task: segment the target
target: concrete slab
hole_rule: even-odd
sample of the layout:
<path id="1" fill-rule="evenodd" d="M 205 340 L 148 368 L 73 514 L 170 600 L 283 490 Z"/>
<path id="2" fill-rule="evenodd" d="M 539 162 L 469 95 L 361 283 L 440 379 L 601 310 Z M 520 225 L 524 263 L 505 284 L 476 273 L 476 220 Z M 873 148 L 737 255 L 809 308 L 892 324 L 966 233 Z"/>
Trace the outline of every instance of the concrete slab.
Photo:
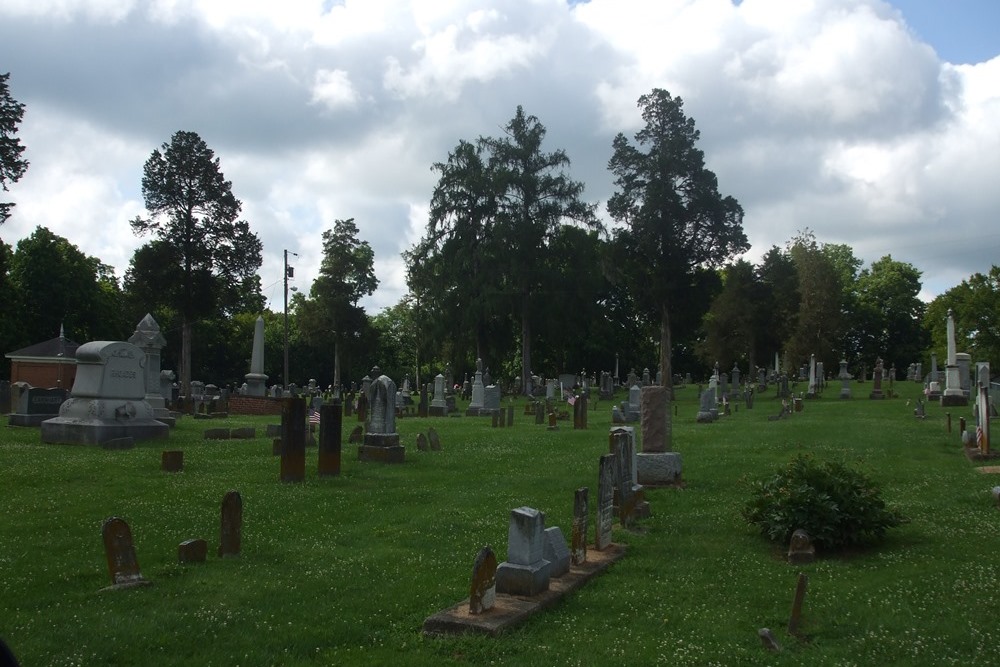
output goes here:
<path id="1" fill-rule="evenodd" d="M 458 604 L 428 617 L 423 624 L 423 633 L 429 636 L 474 633 L 497 637 L 508 629 L 517 625 L 536 613 L 552 606 L 618 561 L 625 556 L 627 547 L 623 545 L 611 544 L 601 552 L 588 547 L 586 562 L 578 566 L 573 564 L 568 573 L 557 579 L 551 579 L 549 590 L 532 597 L 517 596 L 497 593 L 494 608 L 475 616 L 469 612 L 469 599 L 467 598 Z"/>

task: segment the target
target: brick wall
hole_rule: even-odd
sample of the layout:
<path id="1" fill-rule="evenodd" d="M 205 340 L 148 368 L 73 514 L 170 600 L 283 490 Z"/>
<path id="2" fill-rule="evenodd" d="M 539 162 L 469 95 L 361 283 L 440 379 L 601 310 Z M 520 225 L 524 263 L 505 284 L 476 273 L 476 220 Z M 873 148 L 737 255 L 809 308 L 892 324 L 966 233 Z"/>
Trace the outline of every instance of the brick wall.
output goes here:
<path id="1" fill-rule="evenodd" d="M 280 415 L 282 407 L 282 399 L 266 397 L 244 396 L 235 395 L 229 398 L 229 406 L 228 413 L 233 414 L 256 415 Z"/>

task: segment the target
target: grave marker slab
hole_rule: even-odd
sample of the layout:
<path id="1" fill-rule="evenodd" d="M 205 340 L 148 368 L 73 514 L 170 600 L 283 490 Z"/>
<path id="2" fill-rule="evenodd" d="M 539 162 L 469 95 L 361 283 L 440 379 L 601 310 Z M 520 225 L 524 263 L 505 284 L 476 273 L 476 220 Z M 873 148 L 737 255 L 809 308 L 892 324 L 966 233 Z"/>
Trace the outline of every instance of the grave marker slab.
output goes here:
<path id="1" fill-rule="evenodd" d="M 574 496 L 574 506 L 571 554 L 572 564 L 579 565 L 585 562 L 587 557 L 587 538 L 589 519 L 589 487 L 583 487 L 576 490 Z"/>
<path id="2" fill-rule="evenodd" d="M 189 539 L 179 544 L 178 549 L 178 562 L 183 564 L 186 563 L 202 563 L 206 561 L 207 555 L 207 542 L 203 539 Z"/>
<path id="3" fill-rule="evenodd" d="M 183 450 L 166 450 L 162 452 L 161 459 L 161 470 L 165 472 L 181 472 L 183 469 Z"/>
<path id="4" fill-rule="evenodd" d="M 614 515 L 614 489 L 615 471 L 617 464 L 616 457 L 612 454 L 605 454 L 599 458 L 598 502 L 595 525 L 595 549 L 599 551 L 603 550 L 611 544 Z"/>
<path id="5" fill-rule="evenodd" d="M 469 610 L 470 614 L 481 614 L 493 608 L 496 600 L 496 585 L 497 561 L 494 553 L 488 545 L 481 549 L 476 558 L 474 563 L 470 589 Z"/>
<path id="6" fill-rule="evenodd" d="M 533 596 L 549 589 L 551 563 L 543 558 L 544 542 L 544 517 L 536 508 L 520 507 L 511 511 L 508 534 L 508 558 L 497 567 L 497 592 L 515 595 Z"/>
<path id="7" fill-rule="evenodd" d="M 428 439 L 431 452 L 432 451 L 441 451 L 441 445 L 440 438 L 436 430 L 432 427 L 428 429 Z"/>
<path id="8" fill-rule="evenodd" d="M 218 557 L 239 557 L 241 549 L 241 538 L 243 503 L 239 492 L 235 490 L 230 490 L 224 496 L 221 507 L 220 545 L 218 551 Z"/>
<path id="9" fill-rule="evenodd" d="M 305 399 L 301 398 L 282 398 L 282 425 L 280 475 L 280 481 L 285 482 L 304 482 L 305 470 L 306 409 Z"/>
<path id="10" fill-rule="evenodd" d="M 112 581 L 111 589 L 116 589 L 147 585 L 151 583 L 144 578 L 140 571 L 131 531 L 127 522 L 118 517 L 110 517 L 103 522 L 102 533 L 109 573 Z"/>
<path id="11" fill-rule="evenodd" d="M 334 398 L 332 403 L 323 405 L 320 410 L 319 448 L 318 457 L 318 473 L 320 477 L 331 476 L 336 476 L 340 474 L 342 449 L 342 428 L 343 412 L 340 398 Z"/>

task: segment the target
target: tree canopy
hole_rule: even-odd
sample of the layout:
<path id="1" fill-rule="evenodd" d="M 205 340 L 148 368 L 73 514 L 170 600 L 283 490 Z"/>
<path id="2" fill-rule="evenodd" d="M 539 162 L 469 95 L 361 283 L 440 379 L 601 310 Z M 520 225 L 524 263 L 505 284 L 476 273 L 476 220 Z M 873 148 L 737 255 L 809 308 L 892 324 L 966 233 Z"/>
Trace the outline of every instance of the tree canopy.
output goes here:
<path id="1" fill-rule="evenodd" d="M 4 191 L 9 191 L 8 184 L 16 182 L 21 178 L 29 166 L 29 162 L 22 157 L 25 148 L 21 143 L 17 135 L 18 126 L 23 118 L 25 105 L 16 100 L 11 96 L 8 83 L 9 73 L 0 74 L 0 184 Z M 10 211 L 14 204 L 6 202 L 0 202 L 0 225 L 10 217 Z"/>

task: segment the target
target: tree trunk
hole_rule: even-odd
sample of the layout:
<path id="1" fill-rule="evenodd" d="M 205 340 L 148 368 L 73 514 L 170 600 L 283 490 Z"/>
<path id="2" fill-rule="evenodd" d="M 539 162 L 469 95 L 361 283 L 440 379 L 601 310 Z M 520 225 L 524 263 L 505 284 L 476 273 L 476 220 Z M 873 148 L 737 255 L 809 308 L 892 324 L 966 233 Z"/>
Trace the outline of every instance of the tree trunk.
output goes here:
<path id="1" fill-rule="evenodd" d="M 181 389 L 182 394 L 190 399 L 191 365 L 192 324 L 185 315 L 182 320 L 182 338 L 181 361 L 180 375 Z"/>
<path id="2" fill-rule="evenodd" d="M 340 369 L 339 346 L 339 340 L 335 339 L 334 352 L 334 368 L 333 389 L 334 387 L 333 396 L 335 398 L 340 398 L 341 394 L 340 387 Z"/>
<path id="3" fill-rule="evenodd" d="M 660 369 L 663 379 L 663 386 L 668 389 L 668 396 L 673 397 L 672 367 L 671 362 L 671 332 L 670 325 L 669 306 L 665 300 L 661 306 L 660 356 Z"/>
<path id="4" fill-rule="evenodd" d="M 527 395 L 530 382 L 531 372 L 531 349 L 529 311 L 529 296 L 527 292 L 522 293 L 522 321 L 521 332 L 522 350 L 521 391 L 522 395 Z"/>

